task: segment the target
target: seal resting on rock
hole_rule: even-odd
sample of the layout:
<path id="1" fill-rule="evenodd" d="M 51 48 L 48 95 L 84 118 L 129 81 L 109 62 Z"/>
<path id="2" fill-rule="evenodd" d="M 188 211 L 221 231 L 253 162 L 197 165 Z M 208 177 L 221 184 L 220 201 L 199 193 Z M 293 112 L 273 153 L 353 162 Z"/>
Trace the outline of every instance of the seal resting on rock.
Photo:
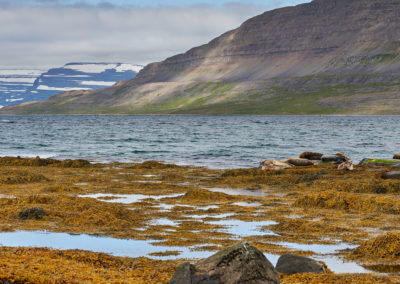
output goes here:
<path id="1" fill-rule="evenodd" d="M 339 152 L 335 154 L 335 155 L 339 157 L 342 157 L 345 161 L 338 166 L 338 170 L 346 170 L 353 171 L 354 169 L 353 163 L 351 161 L 343 152 Z"/>
<path id="2" fill-rule="evenodd" d="M 323 155 L 322 153 L 307 151 L 302 153 L 299 156 L 299 158 L 303 159 L 312 160 L 321 160 L 321 159 Z"/>
<path id="3" fill-rule="evenodd" d="M 293 166 L 285 162 L 277 160 L 266 160 L 262 162 L 261 165 L 263 171 L 274 170 L 282 170 L 287 169 L 292 167 Z"/>
<path id="4" fill-rule="evenodd" d="M 345 162 L 344 162 L 338 166 L 338 170 L 346 170 L 353 171 L 354 169 L 354 167 L 351 161 L 347 161 Z"/>
<path id="5" fill-rule="evenodd" d="M 307 159 L 299 158 L 289 158 L 283 162 L 290 164 L 294 166 L 311 166 L 315 164 L 311 161 Z"/>
<path id="6" fill-rule="evenodd" d="M 340 152 L 337 153 L 333 155 L 325 155 L 321 158 L 323 162 L 328 162 L 332 164 L 341 164 L 345 162 L 350 161 L 350 160 L 344 153 Z"/>
<path id="7" fill-rule="evenodd" d="M 350 159 L 342 152 L 338 152 L 334 155 L 341 157 L 346 161 L 350 161 Z"/>

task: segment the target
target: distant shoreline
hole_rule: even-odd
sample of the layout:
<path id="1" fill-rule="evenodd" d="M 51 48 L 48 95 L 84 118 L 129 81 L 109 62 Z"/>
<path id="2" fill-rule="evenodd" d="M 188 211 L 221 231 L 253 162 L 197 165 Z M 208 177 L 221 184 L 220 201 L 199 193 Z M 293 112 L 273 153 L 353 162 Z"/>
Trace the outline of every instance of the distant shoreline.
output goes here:
<path id="1" fill-rule="evenodd" d="M 139 117 L 150 116 L 160 117 L 165 116 L 174 116 L 191 117 L 189 116 L 198 117 L 247 117 L 245 116 L 254 117 L 400 117 L 400 114 L 390 114 L 386 115 L 382 114 L 377 115 L 373 114 L 311 114 L 229 114 L 192 114 L 2 114 L 0 111 L 0 116 L 8 117 L 15 116 L 47 116 L 51 117 L 56 116 L 129 116 L 133 117 L 135 116 Z"/>

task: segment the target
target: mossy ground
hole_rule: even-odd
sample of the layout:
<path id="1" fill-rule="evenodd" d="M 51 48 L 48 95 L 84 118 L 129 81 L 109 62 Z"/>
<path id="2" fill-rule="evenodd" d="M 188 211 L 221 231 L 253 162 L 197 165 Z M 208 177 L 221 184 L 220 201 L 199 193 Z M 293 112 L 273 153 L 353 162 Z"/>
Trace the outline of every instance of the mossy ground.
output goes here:
<path id="1" fill-rule="evenodd" d="M 146 240 L 159 240 L 161 245 L 174 246 L 205 245 L 197 249 L 215 251 L 239 241 L 236 237 L 223 230 L 222 225 L 211 222 L 225 220 L 260 221 L 273 221 L 277 223 L 263 228 L 276 234 L 247 236 L 242 238 L 267 253 L 280 254 L 292 252 L 304 255 L 312 255 L 311 251 L 300 251 L 288 248 L 277 242 L 290 242 L 306 244 L 332 244 L 343 242 L 358 245 L 382 235 L 400 230 L 399 216 L 400 212 L 400 181 L 383 179 L 380 172 L 370 171 L 370 166 L 358 166 L 354 172 L 338 171 L 334 165 L 314 166 L 277 171 L 265 172 L 257 168 L 250 169 L 217 170 L 195 167 L 184 167 L 153 162 L 136 163 L 89 164 L 83 161 L 61 161 L 36 159 L 0 158 L 0 231 L 31 230 L 46 230 L 56 232 L 81 233 L 105 236 Z M 123 282 L 132 279 L 131 283 L 167 283 L 180 261 L 154 261 L 146 258 L 134 259 L 113 257 L 108 255 L 79 251 L 62 251 L 42 249 L 19 249 L 0 247 L 0 278 L 32 283 L 59 282 Z M 302 275 L 282 278 L 282 283 L 395 283 L 399 279 L 394 275 L 379 276 L 351 274 L 339 275 L 330 273 L 322 275 Z M 94 193 L 121 194 L 139 194 L 153 196 L 176 194 L 180 196 L 157 199 L 148 198 L 129 204 L 107 202 L 113 198 L 97 199 L 78 196 Z M 18 213 L 28 208 L 42 208 L 47 213 L 40 219 L 21 219 Z M 237 190 L 245 190 L 249 195 L 230 195 L 220 192 L 210 192 L 207 188 L 230 189 L 232 194 Z M 158 225 L 153 223 L 154 218 L 175 221 L 177 225 Z M 178 253 L 171 249 L 153 255 L 174 255 Z M 339 252 L 340 257 L 348 257 L 349 252 Z M 352 258 L 361 261 L 365 257 L 360 255 Z M 242 206 L 237 202 L 248 202 L 250 206 Z M 160 205 L 169 205 L 170 209 L 164 210 Z M 368 255 L 369 260 L 375 260 L 375 255 Z M 140 269 L 132 271 L 132 266 Z"/>

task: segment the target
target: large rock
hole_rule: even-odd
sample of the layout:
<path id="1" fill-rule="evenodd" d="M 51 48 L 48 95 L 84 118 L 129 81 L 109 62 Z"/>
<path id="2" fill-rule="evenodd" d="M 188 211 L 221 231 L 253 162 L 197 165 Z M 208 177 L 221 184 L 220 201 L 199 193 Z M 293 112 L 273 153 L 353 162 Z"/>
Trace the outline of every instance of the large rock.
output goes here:
<path id="1" fill-rule="evenodd" d="M 393 160 L 394 159 L 400 160 L 400 153 L 396 154 L 393 156 Z"/>
<path id="2" fill-rule="evenodd" d="M 383 174 L 383 178 L 388 179 L 400 179 L 400 171 L 389 171 L 391 172 L 387 172 Z"/>
<path id="3" fill-rule="evenodd" d="M 284 161 L 284 162 L 294 166 L 311 166 L 315 164 L 311 161 L 307 159 L 297 158 L 290 158 Z"/>
<path id="4" fill-rule="evenodd" d="M 303 159 L 312 160 L 321 160 L 321 159 L 323 155 L 322 153 L 306 151 L 306 152 L 301 153 L 299 156 L 299 158 Z"/>
<path id="5" fill-rule="evenodd" d="M 261 163 L 262 169 L 262 170 L 266 171 L 271 170 L 282 170 L 287 169 L 292 167 L 293 166 L 285 162 L 277 160 L 266 160 Z"/>
<path id="6" fill-rule="evenodd" d="M 223 250 L 206 259 L 202 260 L 195 264 L 185 263 L 179 266 L 169 284 L 243 284 L 247 283 L 256 284 L 274 284 L 279 283 L 279 276 L 275 269 L 262 252 L 244 241 Z"/>
<path id="7" fill-rule="evenodd" d="M 324 266 L 320 263 L 312 259 L 307 257 L 290 254 L 285 254 L 279 258 L 276 266 L 276 270 L 281 273 L 290 275 L 300 273 L 318 273 L 325 272 Z"/>

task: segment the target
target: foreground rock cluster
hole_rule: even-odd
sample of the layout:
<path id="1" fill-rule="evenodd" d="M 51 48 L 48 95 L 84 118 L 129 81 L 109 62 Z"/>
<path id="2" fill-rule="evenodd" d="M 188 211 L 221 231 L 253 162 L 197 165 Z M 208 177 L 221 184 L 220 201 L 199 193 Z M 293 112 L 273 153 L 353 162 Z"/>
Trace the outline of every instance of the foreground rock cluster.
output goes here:
<path id="1" fill-rule="evenodd" d="M 169 284 L 238 284 L 242 283 L 265 284 L 280 284 L 279 273 L 285 274 L 310 273 L 321 273 L 325 272 L 325 268 L 321 263 L 306 257 L 289 254 L 284 255 L 280 257 L 275 268 L 261 251 L 245 242 L 240 242 L 219 252 L 208 258 L 200 261 L 194 264 L 188 262 L 184 263 L 179 266 Z"/>

